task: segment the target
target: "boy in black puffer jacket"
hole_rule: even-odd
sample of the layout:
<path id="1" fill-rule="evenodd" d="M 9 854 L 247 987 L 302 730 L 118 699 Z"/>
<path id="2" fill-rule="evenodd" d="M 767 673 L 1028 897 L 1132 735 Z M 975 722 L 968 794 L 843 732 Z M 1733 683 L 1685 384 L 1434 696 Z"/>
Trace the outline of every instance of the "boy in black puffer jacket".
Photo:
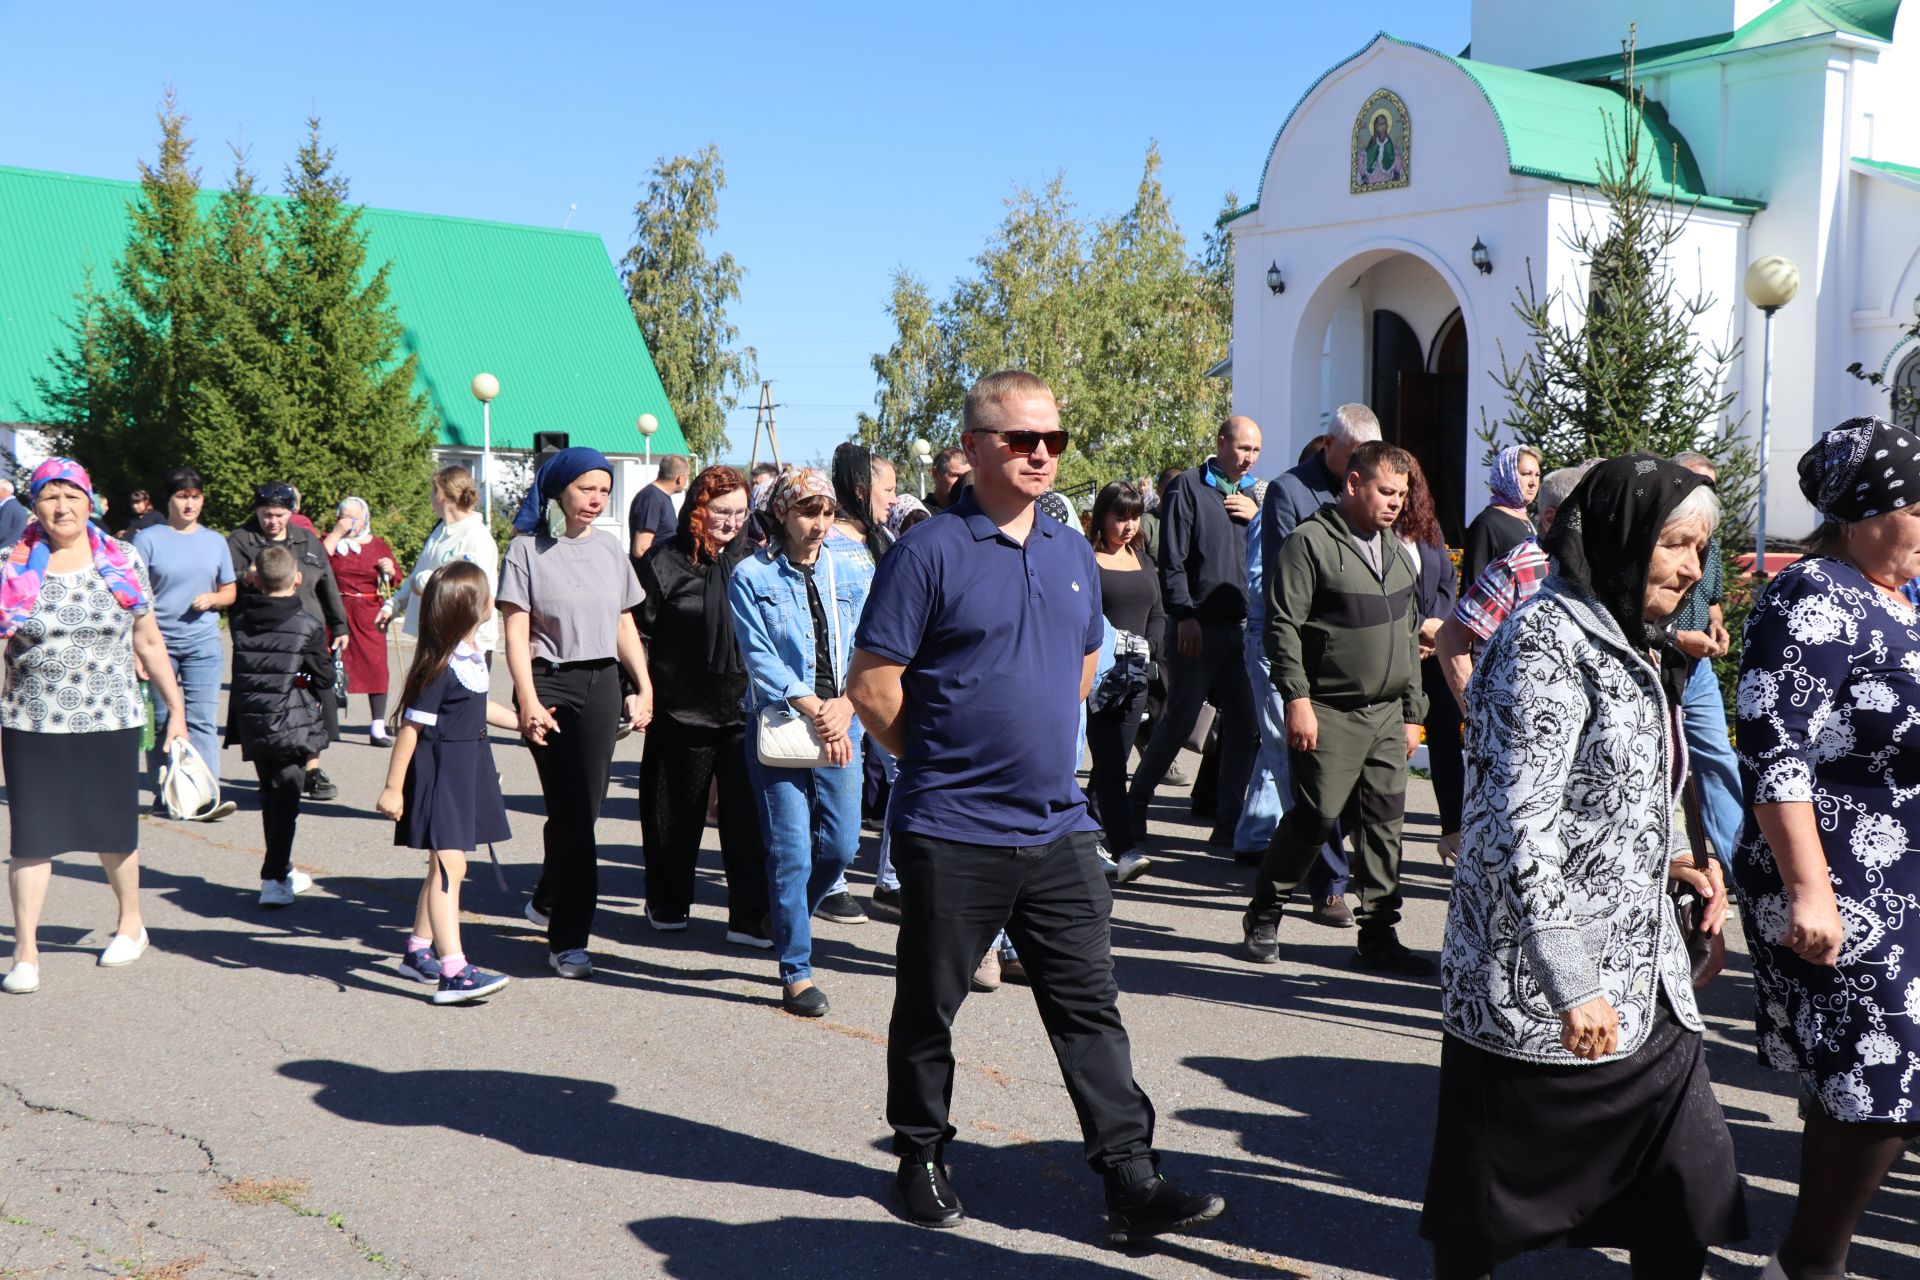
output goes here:
<path id="1" fill-rule="evenodd" d="M 266 851 L 261 870 L 260 904 L 264 907 L 290 906 L 297 894 L 312 886 L 311 878 L 290 866 L 307 760 L 326 743 L 326 727 L 317 694 L 333 680 L 333 660 L 320 622 L 304 611 L 297 593 L 302 578 L 295 557 L 284 547 L 271 544 L 260 551 L 254 565 L 266 599 L 257 601 L 250 614 L 250 627 L 235 633 L 229 743 L 237 741 L 259 777 Z"/>

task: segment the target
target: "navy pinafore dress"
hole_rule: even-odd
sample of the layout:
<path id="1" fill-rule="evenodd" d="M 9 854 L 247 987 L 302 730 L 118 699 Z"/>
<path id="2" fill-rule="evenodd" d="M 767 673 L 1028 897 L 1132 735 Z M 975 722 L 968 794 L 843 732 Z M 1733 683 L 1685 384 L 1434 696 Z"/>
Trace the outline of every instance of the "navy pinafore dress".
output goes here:
<path id="1" fill-rule="evenodd" d="M 486 670 L 478 652 L 469 654 L 463 647 L 403 714 L 421 735 L 405 779 L 403 817 L 396 823 L 395 846 L 419 849 L 442 849 L 472 852 L 481 845 L 509 839 L 510 831 L 488 736 Z"/>

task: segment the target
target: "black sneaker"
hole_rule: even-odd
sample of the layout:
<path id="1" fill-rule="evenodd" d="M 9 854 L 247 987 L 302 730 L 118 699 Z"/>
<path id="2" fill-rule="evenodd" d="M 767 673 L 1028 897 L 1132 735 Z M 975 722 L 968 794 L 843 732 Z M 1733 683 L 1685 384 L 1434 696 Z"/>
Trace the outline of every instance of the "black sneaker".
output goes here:
<path id="1" fill-rule="evenodd" d="M 1276 963 L 1278 959 L 1277 929 L 1279 921 L 1278 916 L 1263 916 L 1250 909 L 1243 916 L 1243 949 L 1248 958 L 1258 963 Z"/>
<path id="2" fill-rule="evenodd" d="M 1188 1230 L 1218 1218 L 1227 1207 L 1224 1198 L 1216 1194 L 1195 1195 L 1184 1192 L 1163 1177 L 1155 1175 L 1152 1179 L 1111 1197 L 1108 1203 L 1108 1238 L 1111 1245 L 1124 1246 L 1157 1236 Z"/>
<path id="3" fill-rule="evenodd" d="M 877 887 L 872 891 L 871 900 L 874 905 L 898 911 L 901 905 L 900 890 L 896 888 Z"/>
<path id="4" fill-rule="evenodd" d="M 1432 976 L 1438 967 L 1432 959 L 1410 949 L 1400 942 L 1394 930 L 1387 929 L 1373 935 L 1363 931 L 1354 956 L 1355 967 L 1367 970 L 1417 977 Z"/>
<path id="5" fill-rule="evenodd" d="M 844 891 L 826 896 L 814 913 L 814 917 L 842 924 L 858 924 L 867 922 L 866 912 L 850 892 Z"/>
<path id="6" fill-rule="evenodd" d="M 952 1188 L 945 1168 L 940 1162 L 907 1157 L 902 1160 L 894 1182 L 904 1214 L 910 1222 L 920 1226 L 939 1229 L 956 1227 L 965 1220 L 964 1208 Z"/>
<path id="7" fill-rule="evenodd" d="M 323 801 L 335 799 L 339 793 L 337 788 L 323 770 L 316 767 L 306 771 L 304 789 L 304 793 L 307 798 Z"/>

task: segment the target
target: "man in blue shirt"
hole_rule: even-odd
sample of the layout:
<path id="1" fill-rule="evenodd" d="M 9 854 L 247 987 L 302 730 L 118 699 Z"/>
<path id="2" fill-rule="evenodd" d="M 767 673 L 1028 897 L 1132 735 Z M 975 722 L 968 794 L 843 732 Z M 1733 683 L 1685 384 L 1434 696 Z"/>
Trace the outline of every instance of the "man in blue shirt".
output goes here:
<path id="1" fill-rule="evenodd" d="M 655 542 L 673 537 L 677 530 L 677 514 L 672 497 L 682 492 L 689 482 L 690 461 L 682 455 L 666 455 L 661 459 L 655 480 L 641 487 L 630 504 L 628 516 L 631 558 L 636 561 L 644 557 Z"/>
<path id="2" fill-rule="evenodd" d="M 1047 383 L 1022 370 L 982 378 L 965 397 L 961 434 L 975 482 L 949 511 L 908 531 L 880 564 L 857 636 L 846 688 L 864 727 L 900 761 L 888 818 L 901 891 L 895 998 L 888 1043 L 888 1115 L 901 1165 L 895 1182 L 907 1217 L 918 1225 L 950 1228 L 965 1218 L 944 1166 L 954 1068 L 950 1028 L 979 957 L 1003 926 L 1019 951 L 1081 1123 L 1087 1160 L 1105 1179 L 1110 1242 L 1121 1244 L 1210 1222 L 1226 1207 L 1220 1196 L 1186 1194 L 1156 1173 L 1152 1105 L 1133 1078 L 1129 1040 L 1117 1010 L 1110 942 L 1111 897 L 1076 774 L 1079 707 L 1092 683 L 1103 631 L 1097 572 L 1087 540 L 1033 508 L 1052 486 L 1067 437 Z"/>

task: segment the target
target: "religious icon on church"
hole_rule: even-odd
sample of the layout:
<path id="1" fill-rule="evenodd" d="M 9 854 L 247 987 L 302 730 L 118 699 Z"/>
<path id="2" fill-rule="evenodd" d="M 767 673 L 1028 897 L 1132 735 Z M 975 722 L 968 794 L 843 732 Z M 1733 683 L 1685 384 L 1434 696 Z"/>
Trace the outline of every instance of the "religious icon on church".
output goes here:
<path id="1" fill-rule="evenodd" d="M 1352 142 L 1351 177 L 1350 190 L 1355 193 L 1408 186 L 1410 170 L 1410 123 L 1405 106 L 1395 93 L 1381 88 L 1369 97 L 1356 118 Z"/>

